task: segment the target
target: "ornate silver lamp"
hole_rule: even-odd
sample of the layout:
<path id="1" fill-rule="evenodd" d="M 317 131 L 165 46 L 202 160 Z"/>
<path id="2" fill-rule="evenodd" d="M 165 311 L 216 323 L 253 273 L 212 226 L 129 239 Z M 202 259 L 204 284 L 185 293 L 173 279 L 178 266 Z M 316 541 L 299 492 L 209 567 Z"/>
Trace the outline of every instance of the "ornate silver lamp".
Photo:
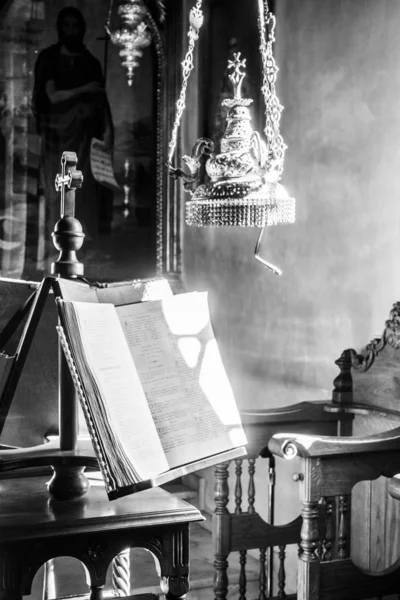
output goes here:
<path id="1" fill-rule="evenodd" d="M 241 53 L 236 53 L 228 64 L 233 90 L 232 98 L 224 100 L 222 104 L 227 108 L 226 128 L 220 143 L 221 153 L 214 153 L 214 142 L 207 138 L 199 138 L 193 146 L 190 156 L 183 156 L 187 171 L 174 167 L 172 162 L 175 151 L 178 131 L 184 108 L 188 78 L 193 68 L 193 52 L 203 21 L 202 0 L 198 0 L 195 7 L 190 11 L 189 46 L 183 65 L 183 81 L 180 96 L 177 102 L 177 112 L 169 147 L 168 166 L 171 174 L 176 177 L 182 177 L 185 190 L 191 194 L 191 199 L 186 202 L 186 223 L 190 226 L 234 226 L 262 228 L 255 248 L 255 257 L 273 272 L 280 275 L 280 269 L 263 259 L 258 253 L 265 226 L 293 223 L 295 219 L 295 200 L 289 196 L 283 186 L 279 183 L 283 170 L 284 156 L 286 148 L 279 130 L 282 108 L 276 95 L 275 84 L 278 70 L 273 54 L 275 18 L 269 9 L 267 0 L 258 0 L 259 14 L 260 47 L 263 69 L 263 82 L 261 90 L 265 101 L 265 141 L 257 131 L 252 130 L 250 106 L 254 100 L 242 97 L 241 89 L 245 73 L 246 60 L 241 58 Z M 204 157 L 208 182 L 199 184 L 200 167 Z"/>

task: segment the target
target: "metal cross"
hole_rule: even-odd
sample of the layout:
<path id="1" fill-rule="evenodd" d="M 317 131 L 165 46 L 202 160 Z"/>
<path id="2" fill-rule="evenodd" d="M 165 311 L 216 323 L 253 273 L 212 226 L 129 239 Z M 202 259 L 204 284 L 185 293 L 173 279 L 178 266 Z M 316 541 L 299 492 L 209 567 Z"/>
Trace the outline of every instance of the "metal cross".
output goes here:
<path id="1" fill-rule="evenodd" d="M 81 188 L 83 181 L 83 176 L 81 171 L 76 170 L 76 166 L 78 161 L 76 153 L 72 152 L 63 152 L 61 160 L 61 174 L 56 174 L 55 185 L 56 191 L 61 191 L 61 203 L 60 210 L 61 218 L 67 215 L 73 217 L 75 216 L 75 190 Z"/>

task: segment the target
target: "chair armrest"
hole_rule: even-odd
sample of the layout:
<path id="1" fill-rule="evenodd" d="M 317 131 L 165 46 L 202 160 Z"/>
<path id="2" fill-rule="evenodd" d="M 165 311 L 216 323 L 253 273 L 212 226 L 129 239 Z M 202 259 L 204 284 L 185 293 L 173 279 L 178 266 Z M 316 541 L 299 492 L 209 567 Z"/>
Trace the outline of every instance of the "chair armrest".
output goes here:
<path id="1" fill-rule="evenodd" d="M 248 441 L 247 450 L 248 456 L 254 456 L 269 457 L 268 443 L 273 435 L 278 433 L 296 431 L 303 434 L 336 435 L 337 429 L 337 423 L 339 419 L 353 419 L 352 415 L 342 413 L 328 412 L 325 408 L 331 404 L 327 401 L 301 402 L 287 407 L 264 410 L 250 410 L 240 411 L 242 422 Z"/>
<path id="2" fill-rule="evenodd" d="M 400 450 L 400 427 L 391 430 L 368 436 L 343 437 L 327 436 L 307 435 L 295 433 L 279 433 L 273 436 L 268 445 L 269 451 L 273 454 L 280 456 L 289 460 L 299 456 L 305 458 L 323 457 L 386 451 Z"/>
<path id="3" fill-rule="evenodd" d="M 394 477 L 389 480 L 388 489 L 389 495 L 396 499 L 396 500 L 400 500 L 400 475 L 395 475 Z"/>
<path id="4" fill-rule="evenodd" d="M 275 422 L 279 422 L 316 421 L 337 421 L 337 416 L 332 416 L 332 412 L 325 409 L 332 404 L 329 400 L 323 401 L 302 402 L 279 408 L 252 410 L 241 410 L 240 413 L 244 424 L 264 424 L 268 425 Z"/>

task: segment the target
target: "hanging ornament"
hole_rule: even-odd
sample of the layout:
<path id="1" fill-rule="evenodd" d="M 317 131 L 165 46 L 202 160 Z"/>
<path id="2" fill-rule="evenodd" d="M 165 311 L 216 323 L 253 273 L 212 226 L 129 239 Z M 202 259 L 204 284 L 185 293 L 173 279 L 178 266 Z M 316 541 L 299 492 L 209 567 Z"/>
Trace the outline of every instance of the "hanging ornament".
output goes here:
<path id="1" fill-rule="evenodd" d="M 148 22 L 151 17 L 147 7 L 142 0 L 130 0 L 118 6 L 117 12 L 121 22 L 119 27 L 112 31 L 110 24 L 113 4 L 113 0 L 111 0 L 106 30 L 112 42 L 121 48 L 119 54 L 122 60 L 122 65 L 126 68 L 127 72 L 128 85 L 131 86 L 134 74 L 134 69 L 139 65 L 140 59 L 143 55 L 143 50 L 151 44 L 152 39 L 150 30 L 148 26 Z"/>
<path id="2" fill-rule="evenodd" d="M 229 76 L 232 86 L 232 96 L 221 103 L 227 109 L 226 128 L 220 142 L 221 152 L 216 154 L 214 142 L 208 138 L 200 138 L 194 143 L 190 156 L 182 156 L 187 170 L 174 167 L 173 158 L 176 147 L 178 130 L 185 106 L 186 90 L 189 76 L 193 68 L 193 52 L 203 21 L 202 0 L 198 0 L 190 13 L 189 24 L 189 46 L 183 65 L 183 80 L 169 148 L 168 165 L 171 175 L 182 178 L 184 187 L 192 196 L 186 203 L 186 223 L 190 226 L 225 226 L 258 227 L 263 228 L 257 241 L 255 257 L 276 274 L 281 274 L 280 270 L 259 256 L 259 247 L 265 226 L 291 223 L 295 222 L 295 200 L 289 196 L 279 181 L 283 171 L 284 156 L 286 148 L 279 130 L 282 107 L 276 95 L 275 84 L 278 70 L 273 54 L 275 18 L 270 12 L 266 0 L 258 0 L 259 14 L 260 48 L 263 71 L 263 81 L 261 89 L 265 104 L 265 139 L 256 131 L 252 130 L 250 106 L 254 100 L 242 97 L 242 86 L 245 75 L 246 60 L 242 58 L 240 52 L 234 54 L 233 59 L 228 62 Z M 207 182 L 199 184 L 200 169 L 204 159 Z"/>

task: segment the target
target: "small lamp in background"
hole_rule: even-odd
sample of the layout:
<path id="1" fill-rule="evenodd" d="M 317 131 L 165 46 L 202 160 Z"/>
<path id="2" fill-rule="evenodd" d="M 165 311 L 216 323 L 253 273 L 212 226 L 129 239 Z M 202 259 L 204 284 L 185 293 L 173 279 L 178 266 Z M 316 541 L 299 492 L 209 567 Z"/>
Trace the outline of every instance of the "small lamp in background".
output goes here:
<path id="1" fill-rule="evenodd" d="M 113 10 L 113 0 L 110 0 L 110 5 L 107 23 L 105 26 L 106 31 L 113 43 L 121 48 L 119 54 L 122 60 L 122 65 L 126 68 L 127 72 L 128 85 L 131 86 L 133 81 L 134 70 L 138 65 L 144 49 L 151 44 L 152 38 L 149 23 L 152 19 L 151 13 L 143 0 L 127 0 L 119 4 L 117 12 L 120 19 L 120 26 L 113 30 L 111 28 L 111 22 Z M 165 21 L 165 0 L 154 0 L 156 5 L 160 22 Z"/>
<path id="2" fill-rule="evenodd" d="M 172 161 L 176 146 L 177 134 L 184 108 L 188 78 L 193 67 L 193 51 L 203 20 L 201 6 L 202 0 L 198 0 L 196 6 L 190 11 L 189 46 L 183 65 L 183 81 L 180 96 L 177 103 L 177 112 L 169 148 L 168 167 L 173 176 L 182 177 L 185 190 L 191 194 L 191 199 L 186 202 L 186 222 L 188 226 L 205 227 L 237 226 L 244 227 L 261 227 L 255 250 L 255 258 L 277 275 L 281 274 L 281 270 L 258 255 L 265 227 L 295 222 L 295 199 L 290 197 L 279 182 L 283 171 L 284 156 L 286 148 L 279 130 L 282 108 L 276 95 L 275 84 L 278 70 L 273 55 L 272 47 L 274 40 L 275 18 L 269 10 L 267 0 L 258 0 L 259 14 L 260 47 L 263 69 L 263 83 L 261 89 L 265 103 L 265 140 L 252 128 L 250 106 L 254 100 L 242 97 L 241 89 L 245 73 L 246 60 L 241 58 L 241 53 L 236 53 L 227 65 L 231 72 L 229 76 L 233 87 L 233 97 L 222 101 L 227 110 L 226 129 L 220 141 L 221 153 L 214 153 L 214 142 L 207 138 L 200 138 L 195 142 L 190 156 L 182 156 L 187 168 L 186 172 L 173 166 Z M 199 185 L 200 167 L 204 156 L 208 182 Z"/>

